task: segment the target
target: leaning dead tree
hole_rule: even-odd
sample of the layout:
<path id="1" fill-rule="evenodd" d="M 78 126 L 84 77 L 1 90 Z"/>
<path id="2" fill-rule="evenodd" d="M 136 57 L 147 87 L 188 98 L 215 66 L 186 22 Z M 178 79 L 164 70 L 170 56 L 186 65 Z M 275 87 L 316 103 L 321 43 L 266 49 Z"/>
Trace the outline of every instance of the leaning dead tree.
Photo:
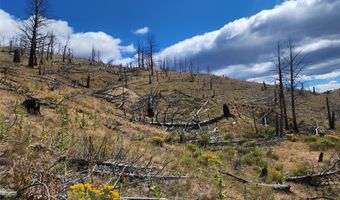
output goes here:
<path id="1" fill-rule="evenodd" d="M 48 19 L 47 21 L 48 4 L 48 0 L 27 0 L 27 14 L 29 18 L 23 22 L 21 27 L 20 27 L 23 37 L 30 47 L 29 56 L 28 67 L 34 68 L 33 67 L 38 64 L 37 63 L 37 48 L 39 48 L 40 43 L 44 40 L 46 36 L 42 33 L 42 28 L 46 26 Z"/>

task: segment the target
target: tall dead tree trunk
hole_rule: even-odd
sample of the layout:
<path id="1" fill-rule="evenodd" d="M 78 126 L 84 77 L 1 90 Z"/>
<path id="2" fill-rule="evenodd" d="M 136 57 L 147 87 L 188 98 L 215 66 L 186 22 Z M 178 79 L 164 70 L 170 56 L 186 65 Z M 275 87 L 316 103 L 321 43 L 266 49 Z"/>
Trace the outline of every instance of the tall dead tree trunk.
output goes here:
<path id="1" fill-rule="evenodd" d="M 284 125 L 286 130 L 288 129 L 288 121 L 286 105 L 284 92 L 283 81 L 283 69 L 281 59 L 281 53 L 280 42 L 278 42 L 277 63 L 279 83 L 279 92 L 280 110 L 280 134 L 282 137 L 283 133 L 283 129 Z"/>
<path id="2" fill-rule="evenodd" d="M 292 119 L 294 133 L 299 133 L 299 129 L 298 128 L 296 112 L 295 97 L 295 80 L 298 75 L 302 69 L 300 66 L 301 62 L 301 61 L 298 60 L 299 53 L 295 53 L 294 50 L 293 44 L 291 39 L 290 38 L 288 42 L 289 52 L 289 56 L 290 76 L 290 87 L 291 99 Z"/>
<path id="3" fill-rule="evenodd" d="M 39 43 L 44 37 L 41 32 L 40 29 L 46 25 L 47 19 L 47 13 L 48 7 L 47 0 L 27 0 L 28 5 L 27 9 L 28 13 L 27 13 L 29 17 L 28 20 L 24 21 L 22 28 L 21 26 L 21 31 L 23 34 L 24 38 L 30 45 L 29 58 L 28 67 L 33 68 L 38 63 L 36 62 L 37 58 L 36 52 Z"/>
<path id="4" fill-rule="evenodd" d="M 153 57 L 156 50 L 156 41 L 153 35 L 148 35 L 148 39 L 147 37 L 148 42 L 149 62 L 149 70 L 152 77 L 154 74 L 154 57 Z"/>
<path id="5" fill-rule="evenodd" d="M 67 51 L 66 53 L 69 41 L 69 37 L 68 39 L 65 45 L 64 44 L 63 53 L 63 58 L 62 56 L 63 63 L 65 63 L 66 55 Z"/>
<path id="6" fill-rule="evenodd" d="M 328 115 L 329 127 L 330 130 L 334 130 L 335 128 L 335 114 L 334 110 L 332 113 L 330 108 L 329 99 L 327 95 L 326 97 L 326 103 Z"/>

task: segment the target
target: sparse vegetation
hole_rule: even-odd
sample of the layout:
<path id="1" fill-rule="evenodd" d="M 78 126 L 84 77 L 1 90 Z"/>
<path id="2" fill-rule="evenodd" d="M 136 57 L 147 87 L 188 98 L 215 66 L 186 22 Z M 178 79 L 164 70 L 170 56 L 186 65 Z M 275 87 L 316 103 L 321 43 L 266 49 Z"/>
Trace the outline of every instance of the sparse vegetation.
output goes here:
<path id="1" fill-rule="evenodd" d="M 136 63 L 130 63 L 126 66 L 106 64 L 101 60 L 101 49 L 93 48 L 88 60 L 73 57 L 70 39 L 60 42 L 52 32 L 42 36 L 38 30 L 38 36 L 30 38 L 27 45 L 18 45 L 13 48 L 1 47 L 0 58 L 0 167 L 0 189 L 20 191 L 23 199 L 37 198 L 48 199 L 119 199 L 125 196 L 137 196 L 161 198 L 217 199 L 303 199 L 318 195 L 318 191 L 311 190 L 306 182 L 288 183 L 288 177 L 312 175 L 328 176 L 327 172 L 332 172 L 328 188 L 317 186 L 326 197 L 340 192 L 334 183 L 338 181 L 340 141 L 339 130 L 339 91 L 333 91 L 326 94 L 318 94 L 297 86 L 297 76 L 300 72 L 298 56 L 290 40 L 288 49 L 283 50 L 279 42 L 275 64 L 278 85 L 272 85 L 268 82 L 256 83 L 212 75 L 210 67 L 203 74 L 200 65 L 185 57 L 163 58 L 159 65 L 157 59 L 157 44 L 154 36 L 150 35 L 144 41 L 138 41 Z M 35 17 L 44 22 L 46 13 L 40 12 Z M 34 26 L 35 21 L 29 21 L 28 27 Z M 34 4 L 33 9 L 41 9 Z M 39 68 L 35 66 L 40 59 Z M 31 108 L 26 102 L 31 102 Z M 60 50 L 56 51 L 57 44 Z"/>

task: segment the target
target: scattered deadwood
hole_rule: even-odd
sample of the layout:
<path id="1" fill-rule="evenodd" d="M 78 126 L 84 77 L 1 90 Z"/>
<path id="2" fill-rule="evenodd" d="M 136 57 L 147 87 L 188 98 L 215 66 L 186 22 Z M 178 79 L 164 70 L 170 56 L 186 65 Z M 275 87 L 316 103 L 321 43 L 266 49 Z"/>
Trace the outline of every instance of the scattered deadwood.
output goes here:
<path id="1" fill-rule="evenodd" d="M 15 199 L 20 198 L 20 200 L 23 196 L 23 193 L 27 190 L 31 188 L 38 187 L 43 187 L 46 193 L 45 196 L 47 197 L 44 199 L 50 200 L 51 198 L 50 192 L 49 189 L 46 184 L 42 183 L 34 183 L 24 188 L 17 190 L 1 189 L 0 187 L 0 199 Z"/>
<path id="2" fill-rule="evenodd" d="M 223 113 L 222 115 L 211 119 L 200 121 L 194 120 L 187 122 L 174 122 L 168 123 L 154 122 L 150 122 L 151 125 L 166 127 L 170 127 L 181 128 L 181 127 L 188 128 L 188 127 L 197 128 L 204 126 L 208 126 L 209 125 L 214 124 L 226 118 L 227 119 L 231 117 L 233 117 L 235 116 L 231 114 L 229 109 L 227 105 L 225 103 L 223 106 Z"/>
<path id="3" fill-rule="evenodd" d="M 234 139 L 229 141 L 225 141 L 211 142 L 207 143 L 207 146 L 210 147 L 216 147 L 231 146 L 235 146 L 244 145 L 245 147 L 258 146 L 266 146 L 279 143 L 283 141 L 284 139 L 285 138 L 277 137 L 273 137 L 275 138 L 263 139 Z"/>
<path id="4" fill-rule="evenodd" d="M 295 176 L 291 177 L 287 177 L 286 180 L 287 181 L 305 184 L 317 187 L 331 185 L 339 185 L 340 183 L 340 159 L 338 158 L 329 168 L 319 173 L 309 175 Z"/>
<path id="5" fill-rule="evenodd" d="M 334 171 L 323 173 L 318 173 L 310 175 L 297 176 L 289 177 L 286 178 L 286 181 L 291 182 L 303 183 L 306 184 L 314 186 L 319 186 L 323 185 L 324 180 L 322 179 L 328 179 L 330 178 L 334 181 L 336 181 L 337 182 L 333 184 L 335 184 L 339 181 L 334 179 L 339 179 L 338 175 L 340 175 L 340 170 L 336 170 L 338 171 Z M 334 177 L 332 178 L 330 177 Z"/>
<path id="6" fill-rule="evenodd" d="M 278 184 L 273 184 L 259 183 L 249 180 L 244 179 L 227 172 L 220 172 L 223 174 L 229 176 L 233 178 L 239 182 L 244 183 L 242 184 L 247 184 L 262 187 L 266 187 L 271 188 L 275 190 L 282 191 L 290 191 L 290 185 Z"/>
<path id="7" fill-rule="evenodd" d="M 16 191 L 12 190 L 2 189 L 0 187 L 0 199 L 10 199 L 17 198 L 19 197 L 19 193 Z"/>
<path id="8" fill-rule="evenodd" d="M 111 160 L 105 161 L 94 161 L 95 167 L 93 171 L 94 173 L 99 175 L 112 174 L 121 174 L 121 176 L 144 180 L 148 179 L 167 180 L 190 179 L 194 179 L 198 177 L 192 176 L 182 176 L 164 175 L 160 175 L 160 172 L 164 169 L 164 165 L 161 169 L 150 165 L 150 163 L 146 166 L 140 166 L 135 164 L 127 163 Z M 82 159 L 69 159 L 68 162 L 72 164 L 77 166 L 79 171 L 84 171 L 88 170 L 88 166 L 90 165 L 89 161 Z"/>
<path id="9" fill-rule="evenodd" d="M 221 116 L 214 118 L 206 120 L 200 121 L 182 122 L 167 123 L 155 122 L 150 122 L 151 125 L 157 126 L 170 127 L 174 127 L 178 128 L 183 127 L 189 127 L 198 128 L 198 127 L 210 125 L 218 122 L 225 118 L 224 115 L 221 115 Z"/>

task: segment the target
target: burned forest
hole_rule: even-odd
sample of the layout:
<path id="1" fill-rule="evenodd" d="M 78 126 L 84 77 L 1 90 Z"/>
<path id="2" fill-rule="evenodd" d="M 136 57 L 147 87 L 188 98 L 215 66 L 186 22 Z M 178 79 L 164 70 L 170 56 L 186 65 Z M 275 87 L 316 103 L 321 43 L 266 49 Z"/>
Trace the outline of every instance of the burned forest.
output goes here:
<path id="1" fill-rule="evenodd" d="M 161 56 L 161 37 L 151 34 L 138 38 L 135 50 L 129 61 L 121 64 L 106 61 L 105 47 L 90 45 L 87 56 L 78 56 L 74 36 L 67 34 L 62 41 L 57 33 L 47 30 L 54 22 L 49 14 L 51 5 L 45 0 L 28 0 L 28 20 L 20 24 L 15 36 L 0 42 L 0 199 L 112 199 L 116 200 L 151 199 L 247 199 L 340 199 L 340 88 L 323 92 L 307 85 L 304 73 L 309 70 L 308 49 L 301 49 L 294 35 L 287 34 L 285 39 L 279 38 L 271 44 L 270 75 L 273 81 L 263 80 L 257 81 L 243 80 L 216 73 L 214 63 L 202 66 L 195 57 L 177 56 Z"/>

